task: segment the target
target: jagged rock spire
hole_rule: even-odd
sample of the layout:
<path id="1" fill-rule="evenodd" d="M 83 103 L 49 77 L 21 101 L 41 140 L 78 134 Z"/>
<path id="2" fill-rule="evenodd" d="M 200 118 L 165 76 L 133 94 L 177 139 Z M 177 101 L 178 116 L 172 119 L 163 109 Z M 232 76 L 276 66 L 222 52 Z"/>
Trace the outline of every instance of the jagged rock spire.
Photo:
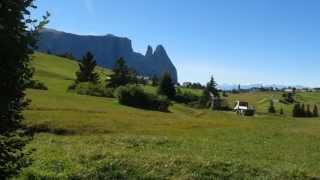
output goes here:
<path id="1" fill-rule="evenodd" d="M 148 57 L 154 56 L 153 55 L 153 48 L 149 45 L 146 52 L 145 56 Z"/>

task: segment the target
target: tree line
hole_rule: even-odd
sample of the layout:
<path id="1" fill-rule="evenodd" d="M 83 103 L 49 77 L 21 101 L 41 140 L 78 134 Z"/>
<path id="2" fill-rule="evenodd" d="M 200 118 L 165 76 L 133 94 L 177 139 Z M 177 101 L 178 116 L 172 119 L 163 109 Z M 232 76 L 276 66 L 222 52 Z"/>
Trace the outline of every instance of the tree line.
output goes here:
<path id="1" fill-rule="evenodd" d="M 223 102 L 218 89 L 217 84 L 213 77 L 211 77 L 209 82 L 204 86 L 201 87 L 202 91 L 202 95 L 198 96 L 190 92 L 186 91 L 182 91 L 178 86 L 178 84 L 175 84 L 169 72 L 165 72 L 159 79 L 155 74 L 151 79 L 151 85 L 157 88 L 157 94 L 160 96 L 165 96 L 169 100 L 187 104 L 191 103 L 195 106 L 203 108 L 210 108 L 218 110 L 222 108 L 229 109 L 226 105 L 222 106 Z M 138 85 L 141 83 L 138 78 L 136 71 L 133 69 L 128 67 L 124 58 L 120 58 L 116 60 L 112 73 L 105 83 L 106 84 L 105 88 L 115 90 L 121 86 L 132 85 Z M 94 70 L 97 64 L 92 53 L 88 52 L 83 56 L 79 63 L 79 70 L 76 74 L 76 79 L 75 84 L 71 87 L 76 88 L 77 84 L 79 84 L 87 82 L 95 84 L 99 83 L 99 74 Z M 132 88 L 133 92 L 137 90 L 136 88 Z M 225 92 L 222 96 L 227 96 Z M 213 97 L 216 101 L 211 101 Z M 133 104 L 132 102 L 129 104 Z"/>

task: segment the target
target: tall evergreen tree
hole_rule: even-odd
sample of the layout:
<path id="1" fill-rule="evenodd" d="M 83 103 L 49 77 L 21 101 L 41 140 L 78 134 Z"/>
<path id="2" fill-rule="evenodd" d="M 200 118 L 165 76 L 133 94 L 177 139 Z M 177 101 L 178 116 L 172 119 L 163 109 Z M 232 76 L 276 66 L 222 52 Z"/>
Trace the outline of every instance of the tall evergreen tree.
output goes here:
<path id="1" fill-rule="evenodd" d="M 109 87 L 116 88 L 120 86 L 123 86 L 128 84 L 137 83 L 137 76 L 134 70 L 129 68 L 126 64 L 125 60 L 123 58 L 119 58 L 116 62 L 114 67 L 113 69 L 113 73 L 110 78 L 108 85 Z"/>
<path id="2" fill-rule="evenodd" d="M 32 8 L 36 8 L 33 4 L 33 0 L 21 0 L 17 1 L 7 0 L 2 0 L 0 3 L 0 72 L 0 148 L 0 179 L 7 179 L 18 173 L 25 164 L 26 166 L 23 150 L 27 139 L 22 130 L 23 128 L 21 121 L 23 120 L 22 111 L 28 104 L 28 100 L 26 100 L 24 91 L 31 79 L 33 73 L 30 67 L 31 55 L 36 46 L 37 38 L 39 31 L 48 21 L 48 13 L 40 23 L 34 26 L 36 21 L 30 18 L 30 11 Z"/>
<path id="3" fill-rule="evenodd" d="M 94 61 L 94 56 L 91 52 L 87 52 L 82 58 L 82 59 L 79 64 L 79 70 L 76 74 L 77 77 L 76 82 L 90 82 L 95 83 L 98 81 L 98 77 L 99 77 L 97 73 L 95 72 L 94 72 L 96 65 L 97 65 L 95 59 Z"/>
<path id="4" fill-rule="evenodd" d="M 306 117 L 306 115 L 305 104 L 302 104 L 300 108 L 299 118 L 300 117 Z"/>
<path id="5" fill-rule="evenodd" d="M 169 73 L 165 73 L 162 77 L 159 84 L 158 92 L 160 95 L 164 95 L 168 97 L 169 99 L 173 100 L 176 94 L 175 84 L 172 79 L 170 74 Z"/>
<path id="6" fill-rule="evenodd" d="M 317 105 L 314 105 L 313 112 L 313 117 L 319 117 L 319 114 Z"/>
<path id="7" fill-rule="evenodd" d="M 210 80 L 207 84 L 205 88 L 203 90 L 202 94 L 200 98 L 200 105 L 203 107 L 208 107 L 211 102 L 211 94 L 212 94 L 217 98 L 221 97 L 220 96 L 217 88 L 217 84 L 214 79 L 212 75 L 210 79 Z"/>
<path id="8" fill-rule="evenodd" d="M 312 117 L 312 114 L 311 109 L 309 104 L 308 104 L 306 109 L 305 116 L 306 117 Z"/>
<path id="9" fill-rule="evenodd" d="M 217 88 L 217 84 L 214 78 L 213 77 L 212 75 L 210 79 L 211 80 L 207 83 L 207 87 L 208 91 L 212 93 L 215 97 L 219 97 L 219 95 L 220 97 L 219 92 Z"/>
<path id="10" fill-rule="evenodd" d="M 301 108 L 300 103 L 299 105 L 298 103 L 294 105 L 293 112 L 293 117 L 301 117 Z"/>
<path id="11" fill-rule="evenodd" d="M 269 113 L 276 113 L 276 111 L 273 100 L 271 100 L 270 103 L 268 110 Z"/>

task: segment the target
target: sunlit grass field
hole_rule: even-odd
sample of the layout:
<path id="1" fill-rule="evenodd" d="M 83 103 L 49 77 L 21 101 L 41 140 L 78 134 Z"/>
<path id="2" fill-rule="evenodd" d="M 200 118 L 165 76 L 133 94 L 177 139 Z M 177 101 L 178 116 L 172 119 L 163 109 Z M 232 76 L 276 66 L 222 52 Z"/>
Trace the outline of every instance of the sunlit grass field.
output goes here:
<path id="1" fill-rule="evenodd" d="M 117 99 L 93 97 L 80 95 L 67 91 L 68 86 L 73 83 L 78 66 L 77 62 L 43 54 L 35 53 L 33 65 L 36 71 L 34 78 L 48 85 L 49 91 L 33 90 L 27 90 L 27 97 L 33 101 L 24 113 L 26 119 L 25 124 L 37 131 L 34 138 L 28 146 L 28 150 L 36 149 L 32 154 L 33 164 L 24 170 L 18 178 L 23 179 L 147 179 L 289 179 L 293 178 L 304 179 L 320 176 L 320 119 L 295 119 L 291 117 L 292 106 L 276 103 L 277 109 L 284 108 L 285 116 L 266 114 L 270 99 L 280 99 L 281 93 L 246 93 L 229 95 L 228 99 L 230 106 L 237 100 L 244 100 L 257 107 L 258 113 L 255 117 L 241 117 L 232 112 L 215 112 L 208 110 L 190 108 L 181 104 L 172 104 L 169 113 L 150 111 L 123 106 L 118 103 Z M 320 93 L 302 93 L 297 95 L 300 101 L 311 104 L 320 104 Z M 109 70 L 99 68 L 99 72 L 104 75 L 111 74 Z M 144 88 L 149 92 L 157 92 L 154 87 L 149 86 Z"/>

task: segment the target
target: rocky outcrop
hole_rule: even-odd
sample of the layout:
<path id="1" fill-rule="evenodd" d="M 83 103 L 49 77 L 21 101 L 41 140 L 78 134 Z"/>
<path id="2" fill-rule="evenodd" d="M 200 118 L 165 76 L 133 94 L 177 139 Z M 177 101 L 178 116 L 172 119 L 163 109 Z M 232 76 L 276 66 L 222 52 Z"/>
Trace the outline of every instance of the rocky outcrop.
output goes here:
<path id="1" fill-rule="evenodd" d="M 108 68 L 112 68 L 116 60 L 121 57 L 125 59 L 128 65 L 136 70 L 139 75 L 150 76 L 157 75 L 159 78 L 164 72 L 169 72 L 176 83 L 178 80 L 176 69 L 162 45 L 157 46 L 154 52 L 152 47 L 148 46 L 145 56 L 139 53 L 133 51 L 131 40 L 127 38 L 118 37 L 113 35 L 97 36 L 86 36 L 67 33 L 50 29 L 46 29 L 41 32 L 38 45 L 39 51 L 44 52 L 49 51 L 54 54 L 59 54 L 70 53 L 78 59 L 79 59 L 88 51 L 92 52 L 95 56 L 97 63 L 102 66 Z"/>

